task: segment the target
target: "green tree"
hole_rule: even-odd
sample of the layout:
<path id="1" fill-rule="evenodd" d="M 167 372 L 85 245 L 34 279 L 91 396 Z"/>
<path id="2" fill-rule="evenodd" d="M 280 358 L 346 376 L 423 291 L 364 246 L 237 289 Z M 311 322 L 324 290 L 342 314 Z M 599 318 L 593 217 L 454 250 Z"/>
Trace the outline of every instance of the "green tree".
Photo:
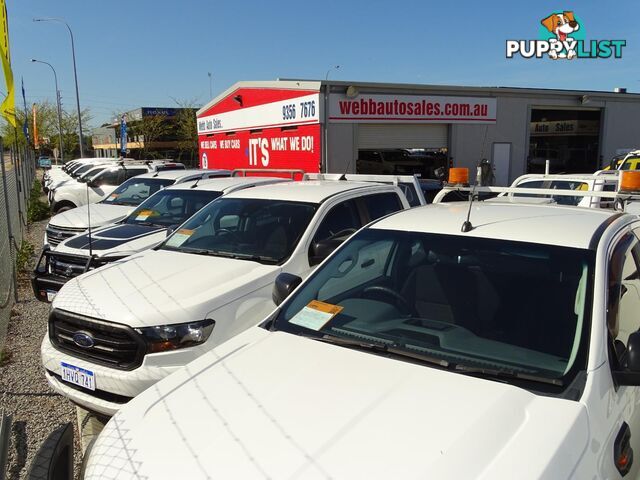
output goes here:
<path id="1" fill-rule="evenodd" d="M 136 138 L 136 140 L 142 142 L 142 156 L 144 159 L 151 158 L 158 158 L 159 154 L 154 151 L 154 143 L 159 141 L 171 131 L 171 126 L 166 115 L 155 115 L 151 116 L 145 116 L 128 124 L 128 136 Z"/>
<path id="2" fill-rule="evenodd" d="M 174 98 L 173 99 L 180 109 L 175 119 L 176 134 L 178 139 L 178 147 L 180 151 L 180 160 L 189 166 L 197 167 L 198 161 L 198 140 L 196 110 L 196 100 L 181 100 Z M 183 154 L 186 158 L 181 158 Z"/>
<path id="3" fill-rule="evenodd" d="M 52 154 L 55 147 L 60 151 L 59 131 L 56 105 L 46 101 L 35 104 L 37 130 L 40 153 Z M 70 112 L 63 110 L 61 117 L 63 151 L 65 159 L 69 159 L 79 154 L 78 138 L 77 131 L 78 127 L 77 114 L 75 110 Z M 16 141 L 23 146 L 27 144 L 21 127 L 25 120 L 25 112 L 20 110 L 16 114 L 19 125 L 17 130 L 7 123 L 2 124 L 1 132 L 5 145 L 13 145 Z M 32 145 L 34 141 L 33 122 L 33 108 L 27 112 L 26 119 L 30 134 Z M 89 109 L 84 109 L 81 113 L 83 125 L 89 124 L 91 117 Z"/>

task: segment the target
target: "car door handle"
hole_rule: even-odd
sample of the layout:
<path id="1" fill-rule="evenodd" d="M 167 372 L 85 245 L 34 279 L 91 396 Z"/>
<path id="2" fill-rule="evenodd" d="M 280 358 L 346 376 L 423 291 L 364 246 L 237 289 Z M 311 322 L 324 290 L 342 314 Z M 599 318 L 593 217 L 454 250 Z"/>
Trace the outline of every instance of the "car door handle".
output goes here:
<path id="1" fill-rule="evenodd" d="M 630 442 L 631 433 L 629 425 L 624 421 L 616 437 L 614 444 L 614 461 L 616 468 L 622 476 L 625 476 L 630 470 L 633 460 L 633 451 Z"/>

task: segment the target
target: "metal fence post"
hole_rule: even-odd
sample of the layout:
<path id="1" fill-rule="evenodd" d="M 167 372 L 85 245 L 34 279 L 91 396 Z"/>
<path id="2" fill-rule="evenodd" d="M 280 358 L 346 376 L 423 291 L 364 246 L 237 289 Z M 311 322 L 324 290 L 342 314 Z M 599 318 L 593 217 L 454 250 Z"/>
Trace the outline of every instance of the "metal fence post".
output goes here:
<path id="1" fill-rule="evenodd" d="M 0 137 L 0 169 L 2 176 L 3 189 L 7 220 L 7 226 L 9 245 L 9 250 L 13 282 L 14 297 L 16 302 L 18 301 L 17 282 L 17 274 L 15 266 L 15 257 L 12 251 L 16 243 L 15 238 L 13 234 L 11 222 L 11 213 L 9 204 L 8 187 L 6 175 L 6 170 L 4 154 L 4 147 L 2 139 Z"/>

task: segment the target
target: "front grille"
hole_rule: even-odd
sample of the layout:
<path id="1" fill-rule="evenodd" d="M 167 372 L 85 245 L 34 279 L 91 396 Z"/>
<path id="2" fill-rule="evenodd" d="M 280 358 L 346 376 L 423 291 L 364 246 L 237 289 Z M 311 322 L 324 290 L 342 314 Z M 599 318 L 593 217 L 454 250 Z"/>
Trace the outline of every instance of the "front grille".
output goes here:
<path id="1" fill-rule="evenodd" d="M 85 272 L 85 268 L 90 257 L 75 256 L 68 256 L 54 252 L 53 251 L 49 258 L 50 273 L 68 278 L 72 278 Z"/>
<path id="2" fill-rule="evenodd" d="M 113 403 L 124 404 L 131 400 L 134 397 L 129 397 L 97 389 L 93 391 L 91 391 L 77 385 L 64 381 L 61 376 L 52 371 L 47 369 L 48 373 L 66 386 L 84 393 L 86 393 L 103 400 L 108 401 Z"/>
<path id="3" fill-rule="evenodd" d="M 79 358 L 121 370 L 132 370 L 141 365 L 146 351 L 146 344 L 142 336 L 128 326 L 87 317 L 61 310 L 53 309 L 49 317 L 49 337 L 55 348 Z M 79 332 L 89 335 L 93 340 L 93 345 L 89 347 L 80 347 L 73 339 L 74 335 Z"/>
<path id="4" fill-rule="evenodd" d="M 76 227 L 62 227 L 49 224 L 46 228 L 47 240 L 49 244 L 55 247 L 61 242 L 69 238 L 85 231 L 87 229 L 83 227 L 78 228 Z"/>

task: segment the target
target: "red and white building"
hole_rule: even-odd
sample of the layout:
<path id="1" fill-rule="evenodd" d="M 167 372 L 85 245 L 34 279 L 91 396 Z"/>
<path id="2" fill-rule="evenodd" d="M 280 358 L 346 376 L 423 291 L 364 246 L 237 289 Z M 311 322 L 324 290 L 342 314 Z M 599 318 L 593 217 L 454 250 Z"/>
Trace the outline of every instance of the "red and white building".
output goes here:
<path id="1" fill-rule="evenodd" d="M 432 162 L 453 159 L 454 165 L 473 167 L 483 158 L 489 159 L 494 167 L 497 183 L 506 183 L 521 174 L 539 168 L 541 158 L 551 158 L 553 166 L 564 171 L 592 171 L 599 167 L 601 155 L 608 158 L 621 148 L 636 147 L 638 132 L 621 127 L 628 112 L 640 107 L 640 96 L 636 94 L 494 87 L 466 87 L 329 81 L 278 80 L 238 82 L 199 110 L 197 116 L 201 168 L 244 168 L 299 169 L 310 172 L 404 173 L 411 170 L 429 175 L 430 170 L 420 168 Z M 552 125 L 555 131 L 541 130 L 540 125 Z M 579 125 L 590 125 L 589 129 L 579 129 Z"/>

